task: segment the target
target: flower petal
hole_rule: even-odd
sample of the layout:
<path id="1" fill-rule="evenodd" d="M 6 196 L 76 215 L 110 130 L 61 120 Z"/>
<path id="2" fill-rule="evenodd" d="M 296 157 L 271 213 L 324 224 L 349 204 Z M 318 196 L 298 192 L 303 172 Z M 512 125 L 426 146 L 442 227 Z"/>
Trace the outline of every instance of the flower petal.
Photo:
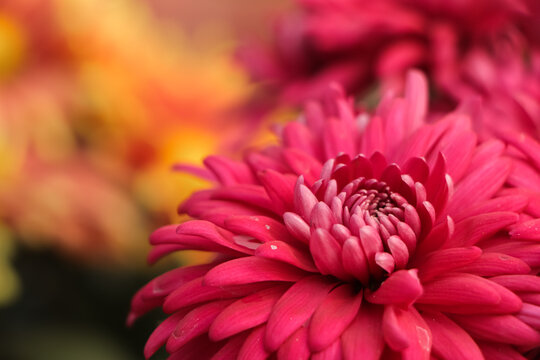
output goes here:
<path id="1" fill-rule="evenodd" d="M 268 320 L 265 339 L 266 348 L 271 351 L 277 350 L 281 344 L 307 320 L 311 317 L 313 313 L 326 296 L 334 284 L 325 279 L 320 276 L 312 276 L 301 280 L 296 283 L 282 296 L 274 307 L 272 312 Z"/>
<path id="2" fill-rule="evenodd" d="M 310 352 L 308 347 L 307 338 L 307 329 L 303 326 L 301 326 L 279 347 L 277 354 L 278 359 L 289 359 L 308 360 L 310 357 Z"/>
<path id="3" fill-rule="evenodd" d="M 443 359 L 462 360 L 483 360 L 482 354 L 478 346 L 466 331 L 442 314 L 437 312 L 424 314 L 424 319 L 432 332 L 433 338 L 433 353 L 437 356 Z"/>
<path id="4" fill-rule="evenodd" d="M 346 360 L 354 360 L 358 359 L 367 360 L 380 360 L 385 345 L 381 329 L 381 307 L 363 303 L 358 314 L 351 324 L 344 332 L 341 337 L 342 341 L 343 358 Z"/>
<path id="5" fill-rule="evenodd" d="M 219 341 L 248 329 L 255 327 L 267 321 L 274 305 L 287 289 L 287 286 L 278 286 L 272 287 L 256 292 L 236 301 L 230 305 L 219 314 L 209 328 L 209 336 L 212 341 Z"/>
<path id="6" fill-rule="evenodd" d="M 255 256 L 249 256 L 235 259 L 228 261 L 216 266 L 207 273 L 204 278 L 205 285 L 219 287 L 234 285 L 249 284 L 266 281 L 286 281 L 288 282 L 297 281 L 306 276 L 307 273 L 295 267 L 276 261 Z"/>
<path id="7" fill-rule="evenodd" d="M 372 292 L 366 292 L 365 298 L 368 301 L 375 304 L 392 304 L 404 306 L 408 306 L 413 303 L 422 296 L 423 289 L 417 276 L 417 269 L 411 270 L 400 270 L 393 273 L 386 279 L 376 291 Z"/>
<path id="8" fill-rule="evenodd" d="M 320 352 L 329 346 L 339 338 L 342 333 L 356 316 L 362 301 L 362 291 L 357 293 L 351 285 L 341 285 L 330 292 L 314 313 L 309 324 L 308 333 L 309 346 L 312 352 Z"/>

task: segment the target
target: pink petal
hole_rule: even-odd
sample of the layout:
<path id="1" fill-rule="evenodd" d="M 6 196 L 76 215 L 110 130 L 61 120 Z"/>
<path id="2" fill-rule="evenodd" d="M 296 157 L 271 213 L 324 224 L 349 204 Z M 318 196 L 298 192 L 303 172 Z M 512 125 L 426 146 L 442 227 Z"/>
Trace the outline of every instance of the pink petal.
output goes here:
<path id="1" fill-rule="evenodd" d="M 512 239 L 517 240 L 525 239 L 528 240 L 540 240 L 540 219 L 534 219 L 517 224 L 511 227 L 511 231 L 509 233 Z"/>
<path id="2" fill-rule="evenodd" d="M 353 139 L 354 134 L 346 124 L 340 121 L 334 119 L 330 119 L 324 124 L 325 128 L 323 132 L 323 145 L 326 159 L 336 157 L 339 153 L 343 153 L 351 155 L 356 155 L 357 153 L 354 138 Z"/>
<path id="3" fill-rule="evenodd" d="M 282 137 L 284 146 L 288 148 L 291 147 L 302 150 L 308 154 L 314 154 L 314 148 L 313 143 L 314 141 L 312 131 L 304 124 L 297 121 L 293 121 L 286 124 L 283 129 Z"/>
<path id="4" fill-rule="evenodd" d="M 367 260 L 365 253 L 356 237 L 351 237 L 345 241 L 342 251 L 342 258 L 343 266 L 345 271 L 359 280 L 362 284 L 367 285 L 369 282 L 369 272 Z"/>
<path id="5" fill-rule="evenodd" d="M 312 354 L 312 360 L 341 360 L 343 359 L 341 342 L 339 338 L 333 343 L 333 344 L 329 346 L 324 350 L 320 352 Z"/>
<path id="6" fill-rule="evenodd" d="M 294 186 L 296 181 L 296 177 L 284 175 L 274 170 L 265 170 L 258 173 L 258 177 L 273 203 L 273 208 L 280 214 L 284 212 L 293 210 L 294 206 L 293 202 L 294 196 Z"/>
<path id="7" fill-rule="evenodd" d="M 341 285 L 330 292 L 314 313 L 309 324 L 308 334 L 309 346 L 312 352 L 319 352 L 328 347 L 338 339 L 342 333 L 356 316 L 362 301 L 362 291 L 356 292 L 351 285 Z"/>
<path id="8" fill-rule="evenodd" d="M 499 275 L 522 274 L 528 274 L 531 270 L 529 266 L 526 263 L 519 259 L 500 253 L 489 252 L 482 254 L 482 256 L 473 262 L 456 269 L 459 272 L 469 273 L 481 276 L 494 276 Z"/>
<path id="9" fill-rule="evenodd" d="M 306 327 L 302 326 L 297 330 L 280 346 L 278 350 L 277 355 L 279 359 L 289 359 L 308 360 L 310 357 L 310 353 L 307 342 L 307 332 Z"/>
<path id="10" fill-rule="evenodd" d="M 311 213 L 314 207 L 318 202 L 318 200 L 312 192 L 312 191 L 302 184 L 297 184 L 294 195 L 294 201 L 296 212 L 301 215 L 304 220 L 309 221 L 310 217 L 311 217 Z"/>
<path id="11" fill-rule="evenodd" d="M 267 283 L 260 283 L 232 286 L 225 288 L 221 288 L 203 285 L 203 278 L 201 277 L 184 284 L 167 296 L 163 305 L 163 310 L 167 313 L 172 313 L 184 307 L 212 300 L 235 298 L 243 296 L 263 289 L 269 286 Z"/>
<path id="12" fill-rule="evenodd" d="M 239 183 L 243 184 L 254 183 L 254 179 L 250 169 L 245 163 L 234 161 L 222 156 L 209 156 L 204 161 L 205 166 L 212 172 L 221 184 L 225 186 L 238 184 Z"/>
<path id="13" fill-rule="evenodd" d="M 205 285 L 219 287 L 234 285 L 248 284 L 266 281 L 286 281 L 288 282 L 297 281 L 307 275 L 307 273 L 295 267 L 280 262 L 254 256 L 249 256 L 228 261 L 217 266 L 210 270 L 204 278 Z"/>
<path id="14" fill-rule="evenodd" d="M 436 279 L 428 283 L 424 283 L 424 292 L 421 298 L 416 302 L 426 304 L 449 305 L 490 305 L 499 303 L 501 298 L 497 291 L 490 285 L 490 281 L 475 275 L 465 274 L 460 274 L 459 273 L 446 275 Z"/>
<path id="15" fill-rule="evenodd" d="M 341 337 L 342 343 L 343 358 L 346 360 L 354 360 L 358 359 L 367 360 L 380 360 L 385 344 L 382 336 L 381 325 L 382 316 L 381 307 L 363 303 L 359 312 L 355 319 L 351 324 L 344 332 Z"/>
<path id="16" fill-rule="evenodd" d="M 497 315 L 493 316 L 487 315 L 453 315 L 452 318 L 473 337 L 477 339 L 517 345 L 536 346 L 540 345 L 540 333 L 539 333 L 512 315 Z"/>
<path id="17" fill-rule="evenodd" d="M 423 74 L 419 71 L 413 70 L 409 70 L 407 74 L 405 94 L 406 106 L 406 114 L 405 119 L 406 123 L 404 127 L 410 134 L 420 126 L 423 122 L 427 111 L 428 93 L 427 80 Z"/>
<path id="18" fill-rule="evenodd" d="M 298 175 L 303 175 L 306 181 L 306 183 L 310 184 L 316 181 L 319 177 L 322 168 L 322 164 L 308 153 L 295 149 L 285 149 L 283 152 L 284 159 L 294 173 Z"/>
<path id="19" fill-rule="evenodd" d="M 311 216 L 310 220 L 312 228 L 321 228 L 325 230 L 330 230 L 332 226 L 336 223 L 334 216 L 331 209 L 326 203 L 322 202 L 318 202 L 314 207 L 312 213 L 311 211 Z"/>
<path id="20" fill-rule="evenodd" d="M 455 224 L 455 228 L 454 235 L 446 242 L 445 247 L 471 246 L 482 240 L 490 237 L 499 231 L 518 221 L 519 217 L 516 213 L 510 212 L 496 212 L 492 213 L 482 214 L 467 218 Z"/>
<path id="21" fill-rule="evenodd" d="M 271 209 L 273 204 L 264 188 L 259 185 L 244 184 L 240 185 L 223 186 L 214 190 L 211 198 L 214 199 L 235 201 L 249 205 L 259 207 L 265 209 Z"/>
<path id="22" fill-rule="evenodd" d="M 417 269 L 411 270 L 400 270 L 393 273 L 386 279 L 376 291 L 372 292 L 367 292 L 365 296 L 366 300 L 375 304 L 393 304 L 407 306 L 413 303 L 422 296 L 423 290 L 417 275 Z"/>
<path id="23" fill-rule="evenodd" d="M 277 350 L 285 340 L 301 326 L 304 322 L 310 318 L 318 306 L 323 301 L 334 284 L 319 276 L 312 276 L 303 279 L 294 284 L 279 300 L 274 307 L 267 324 L 265 339 L 266 348 L 271 351 Z"/>
<path id="24" fill-rule="evenodd" d="M 166 348 L 169 353 L 175 352 L 188 342 L 198 336 L 207 332 L 210 326 L 219 313 L 229 305 L 233 300 L 223 300 L 205 304 L 198 307 L 188 313 L 179 321 L 175 330 L 167 341 Z"/>
<path id="25" fill-rule="evenodd" d="M 310 240 L 311 234 L 309 225 L 298 215 L 296 213 L 286 212 L 283 216 L 284 223 L 289 232 L 297 239 L 307 244 Z"/>
<path id="26" fill-rule="evenodd" d="M 437 226 L 433 228 L 423 240 L 419 243 L 418 248 L 416 252 L 416 258 L 421 259 L 427 254 L 433 251 L 441 249 L 449 240 L 452 236 L 454 232 L 455 226 L 452 218 L 448 216 L 437 225 Z"/>
<path id="27" fill-rule="evenodd" d="M 218 227 L 209 221 L 199 220 L 191 220 L 179 225 L 176 230 L 181 239 L 183 235 L 200 237 L 200 241 L 209 241 L 227 248 L 247 254 L 252 254 L 253 250 L 236 244 L 233 238 L 234 234 L 224 229 Z"/>
<path id="28" fill-rule="evenodd" d="M 372 274 L 376 274 L 381 273 L 375 261 L 375 253 L 384 251 L 384 250 L 382 241 L 377 231 L 373 227 L 369 226 L 364 226 L 359 230 L 360 243 L 365 253 L 369 268 Z"/>
<path id="29" fill-rule="evenodd" d="M 533 275 L 504 275 L 500 276 L 496 276 L 489 279 L 495 282 L 498 284 L 503 286 L 512 291 L 525 292 L 540 292 L 540 277 Z"/>
<path id="30" fill-rule="evenodd" d="M 343 268 L 341 257 L 341 247 L 337 240 L 336 241 L 329 232 L 323 229 L 317 229 L 312 234 L 310 244 L 310 253 L 312 254 L 315 264 L 322 275 L 334 275 L 340 278 L 346 278 L 348 277 Z"/>
<path id="31" fill-rule="evenodd" d="M 418 273 L 419 277 L 423 282 L 427 282 L 432 279 L 441 274 L 445 274 L 449 271 L 472 262 L 479 258 L 482 254 L 482 250 L 480 248 L 473 246 L 474 247 L 455 248 L 439 250 L 431 253 L 418 265 Z"/>
<path id="32" fill-rule="evenodd" d="M 256 256 L 284 262 L 306 271 L 311 272 L 318 272 L 312 259 L 305 251 L 302 251 L 282 241 L 273 241 L 260 245 L 257 249 L 255 253 Z"/>
<path id="33" fill-rule="evenodd" d="M 438 312 L 424 314 L 424 319 L 432 332 L 433 338 L 433 353 L 442 359 L 469 360 L 483 360 L 482 354 L 475 341 L 471 338 L 469 334 L 444 315 Z"/>
<path id="34" fill-rule="evenodd" d="M 459 182 L 469 167 L 477 142 L 477 138 L 475 134 L 469 131 L 464 131 L 457 134 L 453 135 L 451 139 L 448 139 L 445 145 L 441 147 L 439 151 L 445 155 L 447 160 L 447 166 L 449 174 L 455 182 Z"/>
<path id="35" fill-rule="evenodd" d="M 372 154 L 376 151 L 384 152 L 386 143 L 384 137 L 383 126 L 381 118 L 377 116 L 373 116 L 370 120 L 368 124 L 362 137 L 362 142 L 360 148 L 360 153 L 368 155 Z"/>
<path id="36" fill-rule="evenodd" d="M 219 341 L 226 338 L 257 326 L 267 321 L 274 305 L 287 289 L 287 286 L 275 286 L 260 291 L 247 296 L 234 302 L 221 312 L 216 318 L 209 329 L 209 336 L 212 341 Z"/>
<path id="37" fill-rule="evenodd" d="M 395 268 L 400 269 L 404 268 L 408 262 L 409 258 L 409 252 L 407 247 L 405 243 L 397 236 L 390 236 L 387 241 L 388 248 L 389 248 L 393 258 L 395 262 Z"/>
<path id="38" fill-rule="evenodd" d="M 469 173 L 456 187 L 453 195 L 448 205 L 447 212 L 451 216 L 455 214 L 459 216 L 460 209 L 466 209 L 472 205 L 479 202 L 490 198 L 501 188 L 509 174 L 511 169 L 511 162 L 507 159 L 502 158 L 485 164 Z"/>
<path id="39" fill-rule="evenodd" d="M 426 183 L 429 175 L 429 166 L 424 158 L 417 157 L 413 157 L 408 159 L 405 163 L 402 168 L 404 174 L 409 174 L 414 180 L 414 181 L 422 183 Z"/>
<path id="40" fill-rule="evenodd" d="M 528 205 L 528 198 L 523 195 L 517 194 L 515 195 L 501 196 L 496 198 L 487 200 L 473 205 L 467 209 L 463 209 L 457 214 L 453 216 L 454 221 L 458 222 L 464 219 L 477 215 L 488 213 L 506 211 L 519 213 Z"/>
<path id="41" fill-rule="evenodd" d="M 243 333 L 239 335 L 234 337 L 228 340 L 226 344 L 218 351 L 212 356 L 210 360 L 223 360 L 236 359 L 242 346 L 244 342 L 246 337 Z"/>
<path id="42" fill-rule="evenodd" d="M 181 311 L 174 314 L 169 317 L 160 324 L 155 329 L 150 336 L 147 341 L 144 348 L 144 355 L 146 359 L 149 359 L 160 347 L 164 345 L 169 337 L 177 326 L 178 322 L 185 316 L 185 312 Z"/>
<path id="43" fill-rule="evenodd" d="M 254 329 L 247 337 L 239 352 L 237 360 L 266 360 L 270 354 L 266 350 L 264 344 L 264 335 L 266 332 L 266 325 L 261 325 Z"/>
<path id="44" fill-rule="evenodd" d="M 447 177 L 447 169 L 446 160 L 443 154 L 439 152 L 436 162 L 431 171 L 426 185 L 427 199 L 434 207 L 436 214 L 441 214 L 447 203 L 449 196 L 451 195 Z"/>
<path id="45" fill-rule="evenodd" d="M 407 336 L 404 332 L 401 325 L 396 312 L 402 313 L 401 311 L 393 306 L 385 306 L 382 321 L 382 326 L 383 336 L 387 345 L 395 351 L 401 351 L 405 349 L 410 346 L 410 342 Z"/>
<path id="46" fill-rule="evenodd" d="M 477 341 L 480 348 L 485 359 L 494 360 L 527 360 L 524 356 L 519 353 L 513 346 L 502 344 L 498 342 L 490 343 L 489 342 Z"/>
<path id="47" fill-rule="evenodd" d="M 432 335 L 428 326 L 420 314 L 412 306 L 406 310 L 399 309 L 395 309 L 399 325 L 400 323 L 402 334 L 407 338 L 409 345 L 401 351 L 402 359 L 407 360 L 411 360 L 430 359 L 430 355 L 432 344 Z"/>
<path id="48" fill-rule="evenodd" d="M 290 242 L 295 240 L 289 233 L 284 225 L 280 222 L 272 218 L 264 216 L 231 216 L 225 222 L 225 228 L 230 231 L 236 234 L 243 234 L 251 236 L 263 242 L 273 241 L 278 239 L 283 241 Z"/>

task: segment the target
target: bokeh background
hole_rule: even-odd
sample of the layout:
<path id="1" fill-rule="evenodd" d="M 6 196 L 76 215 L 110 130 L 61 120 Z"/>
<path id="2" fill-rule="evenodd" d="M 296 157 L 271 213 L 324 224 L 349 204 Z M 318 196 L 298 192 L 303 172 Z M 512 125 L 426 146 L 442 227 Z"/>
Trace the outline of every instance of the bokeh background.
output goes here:
<path id="1" fill-rule="evenodd" d="M 125 323 L 131 295 L 162 270 L 197 260 L 203 255 L 194 253 L 166 259 L 151 267 L 146 265 L 147 237 L 154 228 L 177 220 L 176 207 L 191 191 L 206 185 L 200 180 L 172 169 L 175 163 L 200 164 L 205 155 L 217 152 L 237 156 L 244 147 L 272 141 L 272 135 L 256 116 L 238 116 L 247 113 L 242 106 L 254 91 L 246 75 L 234 61 L 234 48 L 248 36 L 264 39 L 271 29 L 271 16 L 290 5 L 287 0 L 1 0 L 0 5 L 0 359 L 140 359 L 146 339 L 159 320 L 161 315 L 147 316 L 130 329 Z M 247 133 L 253 141 L 245 142 Z"/>

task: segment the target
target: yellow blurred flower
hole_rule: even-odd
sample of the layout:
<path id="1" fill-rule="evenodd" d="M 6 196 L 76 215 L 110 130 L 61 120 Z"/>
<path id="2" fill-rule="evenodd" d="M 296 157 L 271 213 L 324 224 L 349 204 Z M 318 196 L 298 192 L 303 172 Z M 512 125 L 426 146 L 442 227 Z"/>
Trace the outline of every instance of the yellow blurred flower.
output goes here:
<path id="1" fill-rule="evenodd" d="M 6 0 L 0 4 L 0 149 L 0 202 L 0 216 L 30 246 L 54 246 L 75 258 L 96 261 L 121 262 L 132 256 L 142 257 L 152 222 L 169 222 L 175 211 L 175 205 L 192 191 L 205 185 L 190 175 L 170 172 L 175 162 L 199 164 L 207 154 L 222 151 L 236 124 L 230 122 L 227 110 L 242 100 L 248 90 L 245 78 L 230 62 L 232 44 L 214 39 L 198 46 L 186 38 L 178 28 L 157 19 L 144 3 L 125 0 Z"/>

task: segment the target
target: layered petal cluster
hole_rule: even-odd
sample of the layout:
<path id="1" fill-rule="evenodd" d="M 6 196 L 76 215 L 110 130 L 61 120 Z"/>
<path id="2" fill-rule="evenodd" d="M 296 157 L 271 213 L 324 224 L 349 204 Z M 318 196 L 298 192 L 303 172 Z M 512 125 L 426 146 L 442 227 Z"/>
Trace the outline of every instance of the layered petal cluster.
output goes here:
<path id="1" fill-rule="evenodd" d="M 425 69 L 437 95 L 436 101 L 442 106 L 452 106 L 471 93 L 498 102 L 497 96 L 501 87 L 511 88 L 510 93 L 521 93 L 508 97 L 520 104 L 527 101 L 522 94 L 530 81 L 519 78 L 522 71 L 529 78 L 533 70 L 525 57 L 539 48 L 538 24 L 540 20 L 540 8 L 535 1 L 480 0 L 448 1 L 418 0 L 385 0 L 376 2 L 364 0 L 298 0 L 298 12 L 284 15 L 277 25 L 272 45 L 252 44 L 241 48 L 238 55 L 256 80 L 262 80 L 267 94 L 273 94 L 281 101 L 296 103 L 321 96 L 328 81 L 337 81 L 353 93 L 369 94 L 376 86 L 401 86 L 407 70 L 413 67 Z M 506 57 L 513 52 L 518 60 L 519 69 L 516 74 L 515 64 L 508 64 Z M 503 82 L 497 76 L 501 71 L 505 73 Z M 531 105 L 527 104 L 526 111 L 531 111 Z M 490 97 L 492 88 L 497 91 Z"/>
<path id="2" fill-rule="evenodd" d="M 216 252 L 215 260 L 207 264 L 177 268 L 156 278 L 138 292 L 133 299 L 128 324 L 157 306 L 170 316 L 155 329 L 144 348 L 147 359 L 164 344 L 172 359 L 262 359 L 274 356 L 283 359 L 493 359 L 534 357 L 540 345 L 540 279 L 536 276 L 540 267 L 540 216 L 537 199 L 540 193 L 540 157 L 529 146 L 540 147 L 534 140 L 510 135 L 503 140 L 481 141 L 471 127 L 469 115 L 452 113 L 426 124 L 427 85 L 421 73 L 410 73 L 404 97 L 385 96 L 374 113 L 358 112 L 338 88 L 332 88 L 323 101 L 308 103 L 302 118 L 283 127 L 280 145 L 247 153 L 242 162 L 218 156 L 209 157 L 201 174 L 216 181 L 217 187 L 196 193 L 179 208 L 194 219 L 181 224 L 166 226 L 153 233 L 150 240 L 154 247 L 148 259 L 152 262 L 173 251 L 191 249 Z M 528 158 L 534 159 L 536 167 L 528 164 Z"/>

